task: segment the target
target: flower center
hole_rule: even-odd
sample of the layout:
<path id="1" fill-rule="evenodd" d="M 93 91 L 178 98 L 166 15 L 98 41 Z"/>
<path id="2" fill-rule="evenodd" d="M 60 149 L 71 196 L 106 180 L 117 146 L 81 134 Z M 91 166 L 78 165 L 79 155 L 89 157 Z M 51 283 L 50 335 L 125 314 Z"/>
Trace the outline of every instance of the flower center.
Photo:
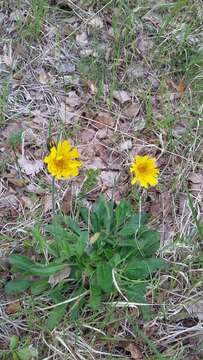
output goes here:
<path id="1" fill-rule="evenodd" d="M 146 173 L 147 169 L 147 165 L 146 164 L 142 164 L 138 166 L 138 171 L 141 173 Z"/>
<path id="2" fill-rule="evenodd" d="M 64 160 L 63 156 L 57 156 L 55 160 L 56 161 L 56 165 L 61 168 L 64 167 Z"/>

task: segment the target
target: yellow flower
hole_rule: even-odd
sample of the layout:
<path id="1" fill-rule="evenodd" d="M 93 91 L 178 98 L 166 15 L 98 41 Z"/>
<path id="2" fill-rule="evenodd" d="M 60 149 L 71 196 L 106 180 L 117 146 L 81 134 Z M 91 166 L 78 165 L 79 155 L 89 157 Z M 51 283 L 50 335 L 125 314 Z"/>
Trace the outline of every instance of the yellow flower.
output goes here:
<path id="1" fill-rule="evenodd" d="M 65 141 L 60 142 L 56 145 L 52 146 L 50 150 L 50 154 L 44 158 L 44 163 L 48 164 L 47 165 L 48 170 L 51 175 L 57 179 L 62 179 L 60 178 L 68 179 L 72 177 L 76 176 L 80 173 L 79 172 L 78 168 L 82 165 L 82 161 L 76 160 L 80 155 L 77 149 L 72 147 L 69 141 L 67 140 L 63 140 Z"/>
<path id="2" fill-rule="evenodd" d="M 157 178 L 159 173 L 159 169 L 157 168 L 155 163 L 156 159 L 148 157 L 148 155 L 142 156 L 137 155 L 134 160 L 131 166 L 130 171 L 132 174 L 133 172 L 134 177 L 131 182 L 132 186 L 133 185 L 137 182 L 139 182 L 142 187 L 147 188 L 148 188 L 149 185 L 153 186 L 157 185 L 158 181 Z"/>

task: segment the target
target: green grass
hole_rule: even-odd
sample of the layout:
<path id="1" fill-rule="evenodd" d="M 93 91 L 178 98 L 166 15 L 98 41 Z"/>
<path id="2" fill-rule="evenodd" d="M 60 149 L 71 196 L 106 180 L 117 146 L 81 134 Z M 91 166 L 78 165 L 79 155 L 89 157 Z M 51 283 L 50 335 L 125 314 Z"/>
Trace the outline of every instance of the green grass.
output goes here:
<path id="1" fill-rule="evenodd" d="M 5 80 L 3 82 L 2 80 L 2 85 L 0 91 L 0 126 L 5 125 L 5 124 L 7 120 L 6 112 L 7 108 L 8 97 L 9 93 L 9 82 Z"/>
<path id="2" fill-rule="evenodd" d="M 28 9 L 30 12 L 27 17 L 25 21 L 25 23 L 18 19 L 17 29 L 20 36 L 25 39 L 29 41 L 37 40 L 42 34 L 43 32 L 44 21 L 48 10 L 48 0 L 31 0 L 30 3 L 29 9 Z"/>

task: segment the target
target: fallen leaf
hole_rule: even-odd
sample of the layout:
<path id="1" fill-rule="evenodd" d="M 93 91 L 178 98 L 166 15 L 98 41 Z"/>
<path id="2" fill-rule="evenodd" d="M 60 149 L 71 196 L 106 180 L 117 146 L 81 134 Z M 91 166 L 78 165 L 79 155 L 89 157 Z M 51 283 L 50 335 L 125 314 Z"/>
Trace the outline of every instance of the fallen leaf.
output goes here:
<path id="1" fill-rule="evenodd" d="M 163 216 L 166 217 L 171 212 L 172 208 L 172 203 L 173 205 L 171 194 L 169 191 L 166 191 L 161 194 L 162 205 L 161 203 L 161 205 Z"/>
<path id="2" fill-rule="evenodd" d="M 106 125 L 112 127 L 114 126 L 114 120 L 110 113 L 106 112 L 99 112 L 95 119 L 95 121 L 94 125 L 95 125 L 97 129 L 101 129 Z"/>
<path id="3" fill-rule="evenodd" d="M 17 208 L 19 204 L 19 202 L 17 198 L 14 194 L 6 194 L 8 193 L 1 195 L 0 200 L 0 208 Z"/>
<path id="4" fill-rule="evenodd" d="M 199 301 L 195 302 L 192 304 L 188 306 L 186 306 L 188 312 L 194 317 L 198 318 L 200 320 L 198 321 L 203 321 L 203 300 L 200 299 Z"/>
<path id="5" fill-rule="evenodd" d="M 71 270 L 72 269 L 68 266 L 67 265 L 64 269 L 57 273 L 50 276 L 49 277 L 48 283 L 52 286 L 54 287 L 55 286 L 59 283 L 65 279 L 69 277 Z"/>
<path id="6" fill-rule="evenodd" d="M 21 200 L 25 207 L 25 208 L 32 209 L 34 204 L 33 203 L 33 202 L 30 197 L 26 196 L 22 195 L 24 196 L 21 196 Z"/>
<path id="7" fill-rule="evenodd" d="M 32 193 L 41 194 L 43 193 L 43 190 L 38 186 L 34 184 L 31 183 L 27 185 L 26 188 L 27 191 Z"/>
<path id="8" fill-rule="evenodd" d="M 49 78 L 49 77 L 46 71 L 42 68 L 40 71 L 39 76 L 39 82 L 42 84 L 46 84 L 48 82 Z"/>
<path id="9" fill-rule="evenodd" d="M 95 28 L 102 29 L 103 27 L 103 23 L 102 19 L 98 16 L 94 16 L 88 23 L 90 25 Z"/>
<path id="10" fill-rule="evenodd" d="M 75 107 L 81 104 L 81 98 L 77 95 L 75 91 L 70 91 L 72 92 L 69 92 L 67 97 L 66 98 L 65 103 L 71 107 Z"/>
<path id="11" fill-rule="evenodd" d="M 190 176 L 189 174 L 188 180 L 192 182 L 193 183 L 197 184 L 199 183 L 203 183 L 203 173 L 190 173 Z"/>
<path id="12" fill-rule="evenodd" d="M 179 96 L 183 96 L 184 93 L 186 89 L 186 84 L 184 82 L 184 78 L 183 78 L 177 83 L 176 83 L 172 80 L 167 81 L 169 82 L 169 83 L 173 88 L 179 95 Z"/>
<path id="13" fill-rule="evenodd" d="M 133 118 L 137 116 L 140 110 L 140 104 L 133 103 L 129 105 L 125 110 L 123 114 L 125 117 L 129 118 Z"/>
<path id="14" fill-rule="evenodd" d="M 121 90 L 117 91 L 113 91 L 113 96 L 119 103 L 124 104 L 126 102 L 131 100 L 131 94 L 129 92 Z"/>
<path id="15" fill-rule="evenodd" d="M 9 46 L 5 45 L 3 50 L 4 50 L 3 60 L 5 64 L 9 67 L 13 67 L 13 54 L 11 44 L 7 45 Z"/>
<path id="16" fill-rule="evenodd" d="M 91 141 L 94 137 L 95 135 L 95 131 L 92 129 L 86 129 L 82 131 L 81 135 L 81 139 L 82 143 L 87 143 Z"/>
<path id="17" fill-rule="evenodd" d="M 137 45 L 138 49 L 142 52 L 141 53 L 145 55 L 145 56 L 149 54 L 149 53 L 153 47 L 154 44 L 152 40 L 146 36 L 142 36 L 144 35 L 142 33 L 137 41 Z"/>
<path id="18" fill-rule="evenodd" d="M 186 124 L 182 123 L 179 122 L 179 124 L 178 122 L 172 130 L 172 133 L 174 137 L 178 138 L 182 136 L 186 131 L 187 129 Z"/>
<path id="19" fill-rule="evenodd" d="M 40 172 L 43 168 L 43 161 L 41 160 L 36 160 L 32 161 L 27 159 L 23 156 L 18 159 L 18 162 L 22 172 L 23 172 L 27 175 L 31 175 L 32 176 Z"/>
<path id="20" fill-rule="evenodd" d="M 146 72 L 147 74 L 147 69 L 144 67 L 142 63 L 138 63 L 134 65 L 129 67 L 127 71 L 127 76 L 129 80 L 129 81 L 133 81 L 133 80 L 137 81 L 137 79 L 143 79 L 145 75 Z"/>
<path id="21" fill-rule="evenodd" d="M 140 131 L 144 129 L 146 124 L 146 121 L 144 117 L 137 117 L 134 121 L 134 131 Z"/>
<path id="22" fill-rule="evenodd" d="M 73 118 L 77 115 L 76 112 L 72 111 L 74 110 L 68 106 L 64 103 L 62 102 L 59 109 L 59 113 L 60 119 L 64 122 L 68 124 L 69 123 L 70 123 Z"/>
<path id="23" fill-rule="evenodd" d="M 76 42 L 79 46 L 83 48 L 84 47 L 88 45 L 88 39 L 87 34 L 88 33 L 84 32 L 80 34 L 77 34 L 76 37 Z"/>
<path id="24" fill-rule="evenodd" d="M 141 352 L 138 347 L 133 344 L 134 343 L 129 343 L 125 348 L 125 350 L 131 353 L 131 355 L 132 359 L 137 360 L 142 360 L 143 358 L 143 356 Z"/>
<path id="25" fill-rule="evenodd" d="M 99 129 L 96 134 L 97 138 L 101 140 L 106 138 L 109 134 L 109 129 L 106 127 Z"/>
<path id="26" fill-rule="evenodd" d="M 104 169 L 106 168 L 106 164 L 104 163 L 100 157 L 96 157 L 90 162 L 92 163 L 87 164 L 86 167 L 88 169 Z"/>
<path id="27" fill-rule="evenodd" d="M 119 145 L 119 149 L 122 151 L 126 151 L 132 149 L 132 145 L 133 147 L 132 142 L 131 140 L 127 140 L 123 142 Z"/>
<path id="28" fill-rule="evenodd" d="M 6 128 L 2 131 L 1 132 L 1 137 L 8 139 L 10 135 L 14 134 L 15 133 L 20 133 L 18 132 L 22 131 L 22 124 L 17 122 L 10 122 L 8 126 L 6 126 Z"/>
<path id="29" fill-rule="evenodd" d="M 64 196 L 63 197 L 62 201 L 61 210 L 63 214 L 69 214 L 72 208 L 72 191 L 70 190 L 68 191 L 66 191 Z"/>
<path id="30" fill-rule="evenodd" d="M 21 305 L 19 301 L 16 301 L 16 302 L 9 304 L 6 306 L 5 311 L 7 315 L 16 314 L 20 309 L 21 311 Z"/>
<path id="31" fill-rule="evenodd" d="M 7 178 L 8 182 L 16 187 L 24 187 L 27 183 L 28 182 L 24 179 L 14 178 L 12 174 L 12 176 L 8 176 L 11 174 L 7 175 Z"/>
<path id="32" fill-rule="evenodd" d="M 14 50 L 15 54 L 17 54 L 19 56 L 24 57 L 26 53 L 26 51 L 22 44 L 18 43 L 17 43 Z"/>
<path id="33" fill-rule="evenodd" d="M 89 80 L 87 82 L 87 87 L 91 95 L 95 95 L 97 92 L 97 88 L 94 82 L 93 82 Z"/>
<path id="34" fill-rule="evenodd" d="M 102 184 L 106 186 L 106 187 L 110 187 L 111 188 L 115 186 L 115 182 L 118 175 L 118 172 L 109 170 L 107 171 L 101 171 L 100 178 L 102 182 Z"/>
<path id="35" fill-rule="evenodd" d="M 51 209 L 52 211 L 52 195 L 48 194 L 50 195 L 46 195 L 44 198 L 44 212 L 46 213 L 50 211 Z"/>
<path id="36" fill-rule="evenodd" d="M 69 62 L 65 62 L 67 63 L 60 63 L 56 64 L 56 68 L 59 74 L 71 74 L 75 72 L 75 67 L 76 69 L 75 65 Z"/>

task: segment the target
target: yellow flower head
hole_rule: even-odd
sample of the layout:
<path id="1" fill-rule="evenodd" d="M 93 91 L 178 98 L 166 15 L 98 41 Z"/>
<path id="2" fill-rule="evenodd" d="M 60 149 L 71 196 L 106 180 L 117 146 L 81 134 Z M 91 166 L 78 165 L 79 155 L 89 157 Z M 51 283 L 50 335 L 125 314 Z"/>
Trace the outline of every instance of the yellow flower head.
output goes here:
<path id="1" fill-rule="evenodd" d="M 60 142 L 56 145 L 52 146 L 50 150 L 50 154 L 44 158 L 44 163 L 48 164 L 47 165 L 48 170 L 51 175 L 57 179 L 62 179 L 60 178 L 68 179 L 72 177 L 76 176 L 80 173 L 79 172 L 78 168 L 82 165 L 82 161 L 76 160 L 80 155 L 77 149 L 72 147 L 69 141 L 67 140 L 63 140 L 65 141 Z"/>
<path id="2" fill-rule="evenodd" d="M 147 189 L 149 185 L 153 186 L 157 185 L 158 181 L 157 178 L 159 173 L 159 169 L 157 168 L 155 163 L 156 159 L 148 157 L 148 155 L 142 156 L 137 155 L 134 160 L 131 166 L 130 171 L 132 174 L 133 172 L 134 177 L 131 182 L 133 186 L 136 182 L 140 183 L 141 186 Z"/>

